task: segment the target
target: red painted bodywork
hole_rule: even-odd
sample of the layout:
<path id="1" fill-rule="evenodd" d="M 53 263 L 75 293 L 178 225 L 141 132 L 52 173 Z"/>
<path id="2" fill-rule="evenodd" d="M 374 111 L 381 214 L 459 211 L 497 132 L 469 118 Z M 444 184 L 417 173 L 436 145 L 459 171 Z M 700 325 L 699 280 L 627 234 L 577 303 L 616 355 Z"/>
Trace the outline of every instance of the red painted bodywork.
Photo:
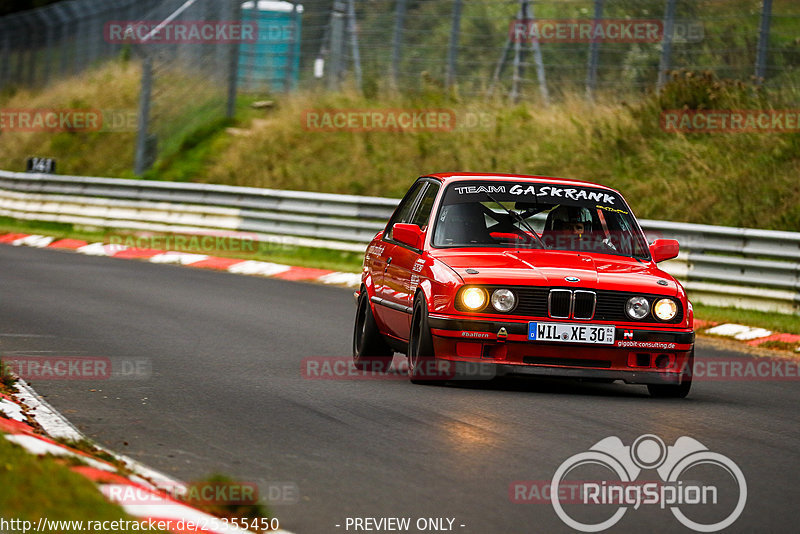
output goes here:
<path id="1" fill-rule="evenodd" d="M 547 366 L 548 374 L 570 376 L 573 360 L 585 360 L 579 367 L 583 377 L 592 377 L 592 367 L 585 364 L 589 360 L 611 361 L 611 367 L 598 368 L 597 378 L 606 377 L 605 370 L 626 372 L 624 380 L 634 383 L 680 383 L 680 372 L 693 348 L 693 312 L 682 285 L 652 261 L 607 254 L 551 250 L 473 247 L 455 248 L 433 248 L 430 233 L 423 228 L 420 247 L 416 249 L 396 240 L 385 239 L 388 227 L 371 240 L 365 259 L 362 280 L 371 301 L 372 310 L 381 333 L 399 347 L 408 342 L 414 296 L 420 291 L 424 296 L 430 319 L 455 319 L 502 324 L 519 328 L 531 321 L 560 322 L 556 319 L 493 313 L 491 306 L 479 314 L 456 310 L 455 301 L 458 289 L 466 285 L 563 287 L 565 277 L 575 276 L 581 279 L 574 289 L 622 291 L 677 298 L 683 308 L 683 318 L 680 323 L 666 324 L 653 319 L 648 321 L 588 321 L 588 324 L 614 324 L 619 331 L 638 332 L 691 335 L 691 342 L 646 346 L 625 346 L 626 339 L 616 339 L 614 346 L 529 341 L 526 335 L 510 333 L 505 337 L 498 337 L 496 332 L 473 332 L 469 330 L 431 328 L 436 359 L 512 365 L 511 370 Z M 553 184 L 601 189 L 621 196 L 617 191 L 595 183 L 546 177 L 499 174 L 448 173 L 424 176 L 442 183 L 432 210 L 431 221 L 436 215 L 447 185 L 456 181 L 508 181 Z M 675 257 L 678 243 L 660 240 L 649 248 L 652 256 Z M 644 354 L 656 357 L 666 354 L 670 363 L 667 368 L 644 367 Z M 522 362 L 525 356 L 547 360 L 547 365 Z M 413 236 L 413 232 L 404 227 L 402 236 Z M 479 272 L 471 275 L 467 269 Z"/>

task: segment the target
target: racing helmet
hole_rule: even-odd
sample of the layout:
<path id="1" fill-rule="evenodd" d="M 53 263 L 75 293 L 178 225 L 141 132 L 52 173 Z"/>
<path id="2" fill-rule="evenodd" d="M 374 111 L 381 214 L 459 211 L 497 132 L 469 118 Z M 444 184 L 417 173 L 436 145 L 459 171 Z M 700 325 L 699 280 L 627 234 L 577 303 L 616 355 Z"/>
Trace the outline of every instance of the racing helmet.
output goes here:
<path id="1" fill-rule="evenodd" d="M 555 231 L 572 231 L 579 234 L 587 233 L 591 231 L 592 223 L 591 215 L 588 209 L 578 206 L 574 206 L 560 205 L 551 211 L 548 217 L 550 224 L 550 228 Z"/>

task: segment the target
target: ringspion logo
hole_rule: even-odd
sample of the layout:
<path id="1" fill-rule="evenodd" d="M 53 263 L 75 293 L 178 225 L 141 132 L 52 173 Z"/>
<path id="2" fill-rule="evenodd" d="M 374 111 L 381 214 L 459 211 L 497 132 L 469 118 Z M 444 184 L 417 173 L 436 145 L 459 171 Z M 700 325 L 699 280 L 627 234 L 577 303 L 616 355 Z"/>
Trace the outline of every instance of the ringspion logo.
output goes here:
<path id="1" fill-rule="evenodd" d="M 743 512 L 747 499 L 747 484 L 743 473 L 736 463 L 726 456 L 712 451 L 695 439 L 685 436 L 678 438 L 673 445 L 667 446 L 660 437 L 650 434 L 640 436 L 629 446 L 624 445 L 620 438 L 613 436 L 597 442 L 587 451 L 571 456 L 558 467 L 553 477 L 549 493 L 552 505 L 559 518 L 570 527 L 581 532 L 599 532 L 615 526 L 629 510 L 637 510 L 642 506 L 656 506 L 663 510 L 667 508 L 682 525 L 699 532 L 716 532 L 731 526 Z M 576 486 L 571 474 L 588 468 L 610 471 L 614 478 L 579 483 L 580 494 L 577 499 L 575 493 L 565 493 L 561 487 L 565 482 L 571 487 Z M 660 480 L 640 480 L 642 474 L 654 471 Z M 602 517 L 594 515 L 589 519 L 580 514 L 594 507 Z M 581 506 L 573 505 L 568 513 L 565 505 L 576 501 Z M 567 494 L 572 501 L 562 500 Z"/>

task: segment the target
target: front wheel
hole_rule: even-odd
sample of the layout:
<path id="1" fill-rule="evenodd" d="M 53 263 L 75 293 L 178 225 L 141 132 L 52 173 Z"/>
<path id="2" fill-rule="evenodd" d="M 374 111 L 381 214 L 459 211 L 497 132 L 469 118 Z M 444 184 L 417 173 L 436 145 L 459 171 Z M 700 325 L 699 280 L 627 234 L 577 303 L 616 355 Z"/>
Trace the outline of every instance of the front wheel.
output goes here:
<path id="1" fill-rule="evenodd" d="M 358 298 L 353 337 L 353 361 L 356 368 L 364 370 L 387 371 L 391 365 L 394 352 L 384 340 L 379 330 L 370 306 L 368 294 L 366 288 L 362 287 Z"/>
<path id="2" fill-rule="evenodd" d="M 682 374 L 682 380 L 680 385 L 651 384 L 647 386 L 651 396 L 655 398 L 684 398 L 689 394 L 692 384 L 692 380 L 694 360 L 694 349 L 692 349 Z"/>
<path id="3" fill-rule="evenodd" d="M 424 296 L 420 292 L 415 299 L 413 309 L 407 355 L 408 359 L 408 370 L 410 381 L 415 384 L 438 385 L 443 384 L 444 380 L 433 378 L 439 375 L 435 368 L 436 362 L 431 332 L 428 323 L 428 311 Z"/>

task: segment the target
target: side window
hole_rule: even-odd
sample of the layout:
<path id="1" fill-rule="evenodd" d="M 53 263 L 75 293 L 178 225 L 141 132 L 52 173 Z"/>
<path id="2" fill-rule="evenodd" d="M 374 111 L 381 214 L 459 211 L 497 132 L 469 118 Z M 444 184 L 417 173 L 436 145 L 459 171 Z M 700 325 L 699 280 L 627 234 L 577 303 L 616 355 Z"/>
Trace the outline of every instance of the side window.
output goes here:
<path id="1" fill-rule="evenodd" d="M 411 218 L 417 200 L 426 182 L 418 181 L 412 188 L 403 199 L 395 212 L 387 227 L 385 234 L 385 239 L 392 240 L 392 232 L 394 223 L 408 222 Z"/>
<path id="2" fill-rule="evenodd" d="M 433 205 L 439 190 L 439 184 L 430 183 L 424 192 L 418 208 L 410 222 L 411 224 L 415 224 L 424 230 L 428 225 Z"/>

